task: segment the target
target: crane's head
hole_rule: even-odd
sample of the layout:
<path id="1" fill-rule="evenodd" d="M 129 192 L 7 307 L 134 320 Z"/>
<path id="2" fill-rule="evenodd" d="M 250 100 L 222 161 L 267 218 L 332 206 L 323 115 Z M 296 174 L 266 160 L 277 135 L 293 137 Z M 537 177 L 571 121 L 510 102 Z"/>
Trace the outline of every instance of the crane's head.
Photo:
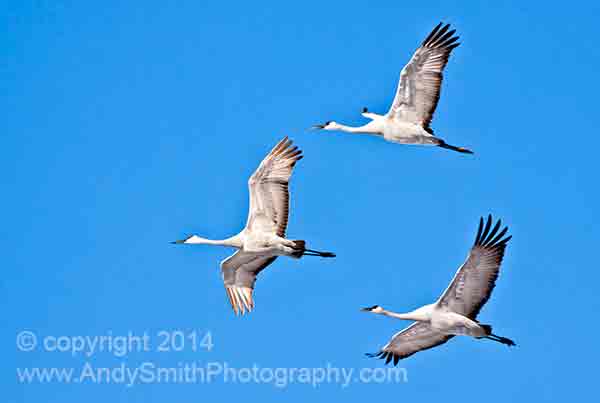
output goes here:
<path id="1" fill-rule="evenodd" d="M 381 313 L 384 311 L 383 308 L 378 305 L 374 305 L 374 306 L 363 308 L 360 310 L 362 311 L 376 313 Z"/>
<path id="2" fill-rule="evenodd" d="M 334 121 L 328 121 L 323 124 L 319 124 L 315 125 L 312 126 L 313 129 L 322 130 L 337 130 L 339 127 L 338 123 L 337 123 Z"/>

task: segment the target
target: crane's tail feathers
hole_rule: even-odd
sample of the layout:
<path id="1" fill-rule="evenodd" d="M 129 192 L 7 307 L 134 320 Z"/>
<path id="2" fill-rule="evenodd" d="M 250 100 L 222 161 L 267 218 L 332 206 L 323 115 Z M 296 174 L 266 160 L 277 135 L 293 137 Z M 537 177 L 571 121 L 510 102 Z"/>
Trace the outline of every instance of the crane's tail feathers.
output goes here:
<path id="1" fill-rule="evenodd" d="M 448 149 L 462 153 L 469 154 L 474 154 L 474 152 L 468 149 L 462 147 L 458 147 L 451 145 L 447 144 L 442 139 L 441 142 L 438 144 L 437 145 L 442 148 Z"/>

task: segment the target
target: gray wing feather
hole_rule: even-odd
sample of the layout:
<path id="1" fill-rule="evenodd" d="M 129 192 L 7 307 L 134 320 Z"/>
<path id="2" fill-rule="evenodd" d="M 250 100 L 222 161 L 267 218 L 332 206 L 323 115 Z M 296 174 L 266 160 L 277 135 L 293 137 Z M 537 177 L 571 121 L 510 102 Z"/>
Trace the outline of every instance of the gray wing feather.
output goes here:
<path id="1" fill-rule="evenodd" d="M 394 366 L 400 360 L 408 357 L 418 352 L 435 347 L 446 342 L 454 336 L 441 333 L 431 328 L 428 323 L 420 322 L 416 322 L 401 331 L 395 334 L 392 338 L 379 352 L 372 354 L 366 354 L 369 356 L 384 359 L 386 364 L 390 363 L 393 359 Z"/>
<path id="2" fill-rule="evenodd" d="M 438 103 L 443 76 L 442 73 L 447 63 L 452 50 L 458 46 L 458 36 L 454 36 L 455 30 L 449 31 L 450 24 L 443 26 L 439 23 L 415 52 L 408 64 L 402 69 L 396 94 L 388 115 L 394 118 L 416 124 L 431 132 L 430 123 Z"/>
<path id="3" fill-rule="evenodd" d="M 221 269 L 226 292 L 233 309 L 236 314 L 241 313 L 250 312 L 254 309 L 253 291 L 257 275 L 274 261 L 277 257 L 268 257 L 258 256 L 240 251 L 236 251 L 234 254 L 221 262 Z"/>
<path id="4" fill-rule="evenodd" d="M 284 237 L 288 221 L 289 209 L 289 180 L 296 162 L 302 158 L 302 152 L 296 146 L 292 147 L 292 141 L 285 136 L 264 159 L 248 181 L 250 198 L 250 205 L 248 219 L 246 227 L 251 230 L 258 229 L 269 232 L 274 232 L 279 236 Z"/>
<path id="5" fill-rule="evenodd" d="M 450 284 L 438 301 L 440 305 L 446 307 L 452 311 L 468 317 L 474 320 L 491 295 L 498 277 L 505 250 L 508 242 L 513 236 L 504 237 L 508 230 L 507 226 L 499 232 L 502 220 L 498 220 L 492 229 L 492 218 L 490 214 L 485 225 L 481 217 L 478 230 L 474 244 L 466 261 L 458 270 Z"/>

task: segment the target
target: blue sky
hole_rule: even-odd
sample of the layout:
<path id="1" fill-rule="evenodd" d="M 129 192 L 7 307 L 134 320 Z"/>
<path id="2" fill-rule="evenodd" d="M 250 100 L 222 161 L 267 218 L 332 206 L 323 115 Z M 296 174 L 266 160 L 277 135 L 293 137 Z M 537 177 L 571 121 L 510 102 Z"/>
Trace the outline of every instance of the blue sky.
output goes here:
<path id="1" fill-rule="evenodd" d="M 550 4 L 540 1 L 493 4 L 482 2 L 299 2 L 285 5 L 280 2 L 103 2 L 101 9 L 81 2 L 6 2 L 0 4 L 0 108 L 4 158 L 0 159 L 2 182 L 4 273 L 0 282 L 2 311 L 3 393 L 10 402 L 163 402 L 232 401 L 249 397 L 263 401 L 364 401 L 368 399 L 437 400 L 459 393 L 464 401 L 503 402 L 509 400 L 561 401 L 589 397 L 596 379 L 598 312 L 596 251 L 600 237 L 599 223 L 597 95 L 599 91 L 598 5 L 592 2 Z M 406 384 L 295 385 L 234 384 L 216 381 L 209 384 L 22 384 L 15 377 L 16 368 L 136 365 L 143 361 L 171 367 L 183 362 L 224 362 L 239 367 L 380 367 L 382 362 L 365 358 L 363 353 L 375 351 L 407 323 L 360 313 L 359 307 L 376 304 L 401 312 L 433 301 L 444 289 L 472 244 L 479 216 L 490 213 L 504 220 L 513 235 L 495 292 L 479 318 L 519 344 L 514 350 L 495 343 L 460 338 L 401 362 L 409 376 Z M 226 299 L 217 264 L 231 252 L 222 248 L 173 246 L 167 242 L 193 232 L 218 239 L 239 232 L 247 214 L 247 178 L 270 148 L 284 135 L 290 135 L 306 154 L 294 173 L 289 237 L 307 239 L 314 248 L 336 251 L 337 260 L 280 259 L 260 276 L 255 293 L 257 308 L 249 317 L 234 317 Z M 456 26 L 463 42 L 450 59 L 433 129 L 450 143 L 476 150 L 473 157 L 438 149 L 393 145 L 376 138 L 306 131 L 310 125 L 332 119 L 354 125 L 364 122 L 359 113 L 363 106 L 384 114 L 392 98 L 400 69 L 429 30 L 442 20 Z M 142 334 L 178 329 L 213 335 L 213 351 L 141 352 L 119 357 L 103 352 L 89 357 L 39 349 L 27 353 L 16 349 L 15 336 L 24 329 L 43 337 Z"/>

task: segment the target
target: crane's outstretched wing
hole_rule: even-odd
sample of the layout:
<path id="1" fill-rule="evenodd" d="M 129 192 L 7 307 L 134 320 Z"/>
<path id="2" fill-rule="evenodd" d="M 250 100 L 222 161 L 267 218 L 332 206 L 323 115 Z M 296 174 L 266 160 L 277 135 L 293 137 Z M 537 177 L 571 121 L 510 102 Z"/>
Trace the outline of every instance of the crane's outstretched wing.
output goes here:
<path id="1" fill-rule="evenodd" d="M 402 69 L 396 94 L 387 116 L 419 125 L 432 134 L 430 124 L 440 96 L 440 89 L 443 77 L 442 72 L 448 61 L 451 51 L 458 46 L 458 36 L 454 36 L 455 30 L 448 31 L 450 25 L 448 24 L 443 27 L 441 22 L 433 30 L 422 43 L 406 66 Z"/>
<path id="2" fill-rule="evenodd" d="M 247 223 L 246 227 L 250 230 L 258 230 L 275 233 L 284 238 L 288 220 L 289 208 L 289 195 L 288 184 L 294 165 L 303 157 L 297 147 L 292 147 L 292 141 L 285 136 L 264 159 L 249 180 L 250 205 Z"/>
<path id="3" fill-rule="evenodd" d="M 445 343 L 454 336 L 441 333 L 431 328 L 430 324 L 423 322 L 416 322 L 401 331 L 395 334 L 392 338 L 379 352 L 372 354 L 366 354 L 370 357 L 377 357 L 385 360 L 386 365 L 393 360 L 394 365 L 397 365 L 398 361 L 408 357 L 420 351 L 429 349 Z"/>
<path id="4" fill-rule="evenodd" d="M 253 291 L 257 275 L 265 268 L 271 264 L 277 257 L 269 257 L 257 256 L 239 250 L 221 262 L 221 268 L 225 289 L 233 309 L 236 314 L 243 314 L 247 311 L 250 312 L 254 309 Z"/>
<path id="5" fill-rule="evenodd" d="M 459 268 L 450 284 L 439 299 L 437 303 L 448 308 L 452 311 L 468 317 L 474 320 L 483 306 L 490 297 L 499 273 L 500 267 L 508 241 L 513 237 L 511 236 L 503 238 L 507 231 L 507 227 L 498 233 L 501 225 L 500 219 L 491 230 L 492 218 L 489 214 L 484 228 L 484 219 L 480 219 L 479 227 L 474 244 L 465 263 Z"/>

